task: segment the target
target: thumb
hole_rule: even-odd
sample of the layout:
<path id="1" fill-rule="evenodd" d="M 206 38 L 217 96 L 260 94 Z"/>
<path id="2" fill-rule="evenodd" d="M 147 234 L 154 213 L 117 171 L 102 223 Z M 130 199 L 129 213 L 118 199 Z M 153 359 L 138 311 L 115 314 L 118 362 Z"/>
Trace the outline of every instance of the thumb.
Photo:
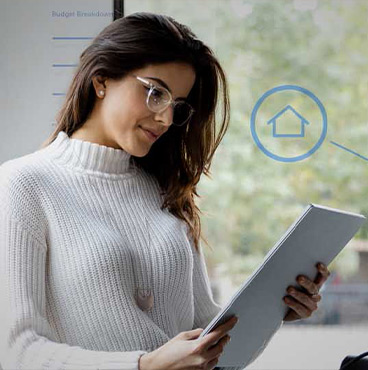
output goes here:
<path id="1" fill-rule="evenodd" d="M 196 329 L 184 332 L 185 334 L 185 338 L 188 339 L 196 339 L 201 333 L 204 329 L 202 328 L 198 328 Z"/>

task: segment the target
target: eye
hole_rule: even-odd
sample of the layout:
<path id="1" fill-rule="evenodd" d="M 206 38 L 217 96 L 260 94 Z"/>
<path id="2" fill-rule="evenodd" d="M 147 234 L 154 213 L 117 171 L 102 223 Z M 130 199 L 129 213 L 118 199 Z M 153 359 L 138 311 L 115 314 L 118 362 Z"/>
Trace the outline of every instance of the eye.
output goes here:
<path id="1" fill-rule="evenodd" d="M 150 88 L 146 86 L 142 85 L 145 90 L 144 93 L 147 97 L 150 89 Z"/>
<path id="2" fill-rule="evenodd" d="M 152 95 L 156 97 L 162 97 L 163 93 L 159 90 L 155 88 L 154 88 L 152 92 Z"/>

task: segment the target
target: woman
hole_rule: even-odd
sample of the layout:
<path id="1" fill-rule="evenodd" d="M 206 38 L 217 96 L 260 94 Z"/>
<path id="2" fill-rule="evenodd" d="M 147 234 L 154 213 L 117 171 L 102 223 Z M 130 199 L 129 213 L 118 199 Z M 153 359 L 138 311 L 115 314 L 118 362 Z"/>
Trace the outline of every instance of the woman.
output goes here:
<path id="1" fill-rule="evenodd" d="M 167 16 L 141 12 L 118 19 L 105 28 L 81 54 L 80 62 L 57 118 L 57 125 L 49 140 L 36 152 L 4 163 L 0 167 L 2 213 L 0 226 L 3 311 L 0 334 L 4 342 L 1 363 L 4 369 L 26 368 L 49 369 L 213 369 L 236 322 L 231 319 L 203 338 L 198 338 L 203 329 L 222 308 L 213 301 L 203 254 L 199 242 L 201 236 L 199 210 L 195 204 L 196 187 L 202 173 L 208 174 L 213 155 L 228 127 L 229 100 L 225 75 L 213 52 L 186 27 Z M 294 320 L 310 316 L 320 299 L 318 291 L 329 274 L 327 268 L 321 268 L 317 280 L 299 284 L 306 290 L 297 289 L 289 295 L 290 310 L 284 320 Z M 220 83 L 223 89 L 223 114 L 219 135 L 215 135 L 215 111 Z"/>

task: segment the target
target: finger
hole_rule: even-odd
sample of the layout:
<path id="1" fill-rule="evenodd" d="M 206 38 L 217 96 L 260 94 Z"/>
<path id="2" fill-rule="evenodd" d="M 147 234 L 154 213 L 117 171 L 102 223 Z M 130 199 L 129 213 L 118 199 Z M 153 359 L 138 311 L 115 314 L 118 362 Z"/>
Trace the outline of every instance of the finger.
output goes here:
<path id="1" fill-rule="evenodd" d="M 211 365 L 208 369 L 213 369 L 212 365 L 213 366 L 217 365 L 219 359 L 223 352 L 225 347 L 230 341 L 230 337 L 229 335 L 225 335 L 214 348 L 207 352 L 206 359 L 207 357 L 207 361 L 209 361 L 207 365 Z"/>
<path id="2" fill-rule="evenodd" d="M 319 290 L 331 274 L 326 265 L 322 263 L 319 263 L 316 265 L 319 272 L 314 282 L 317 285 L 318 289 Z"/>
<path id="3" fill-rule="evenodd" d="M 193 339 L 199 338 L 198 337 L 204 329 L 202 328 L 197 328 L 189 331 L 180 332 L 178 335 L 183 336 L 188 340 Z"/>
<path id="4" fill-rule="evenodd" d="M 315 295 L 310 296 L 310 300 L 311 299 L 316 302 L 320 302 L 322 298 L 323 297 L 319 294 Z"/>
<path id="5" fill-rule="evenodd" d="M 293 309 L 289 309 L 283 320 L 284 321 L 293 321 L 301 319 L 301 318 Z"/>
<path id="6" fill-rule="evenodd" d="M 216 358 L 214 359 L 207 364 L 207 368 L 205 369 L 215 369 L 213 368 L 217 365 L 218 361 L 218 358 Z"/>
<path id="7" fill-rule="evenodd" d="M 225 346 L 229 343 L 230 339 L 230 336 L 228 334 L 221 338 L 221 339 L 217 344 L 208 350 L 206 357 L 210 360 L 221 355 L 223 351 Z"/>
<path id="8" fill-rule="evenodd" d="M 298 303 L 293 297 L 287 297 L 284 297 L 284 302 L 292 309 L 302 318 L 306 318 L 310 317 L 312 313 L 311 310 L 310 310 L 302 304 Z"/>
<path id="9" fill-rule="evenodd" d="M 302 287 L 306 289 L 306 291 L 310 294 L 317 294 L 319 293 L 319 289 L 317 285 L 307 277 L 303 275 L 299 275 L 296 280 Z"/>
<path id="10" fill-rule="evenodd" d="M 229 331 L 234 327 L 238 319 L 234 317 L 222 324 L 212 331 L 204 336 L 199 346 L 201 350 L 206 350 L 210 347 L 214 345 L 220 339 Z"/>
<path id="11" fill-rule="evenodd" d="M 298 301 L 312 311 L 315 311 L 318 307 L 315 299 L 315 296 L 313 300 L 310 296 L 300 291 L 299 291 L 293 287 L 288 287 L 287 291 L 289 295 L 290 295 L 297 301 Z"/>

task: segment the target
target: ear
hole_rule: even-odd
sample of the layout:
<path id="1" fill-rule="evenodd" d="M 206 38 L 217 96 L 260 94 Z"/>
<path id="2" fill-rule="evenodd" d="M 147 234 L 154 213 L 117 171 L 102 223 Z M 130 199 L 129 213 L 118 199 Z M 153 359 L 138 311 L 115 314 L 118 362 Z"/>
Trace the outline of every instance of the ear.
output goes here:
<path id="1" fill-rule="evenodd" d="M 102 90 L 106 90 L 106 83 L 105 83 L 107 78 L 106 77 L 98 76 L 93 76 L 92 78 L 92 82 L 96 93 L 98 93 L 98 91 L 102 89 Z"/>

